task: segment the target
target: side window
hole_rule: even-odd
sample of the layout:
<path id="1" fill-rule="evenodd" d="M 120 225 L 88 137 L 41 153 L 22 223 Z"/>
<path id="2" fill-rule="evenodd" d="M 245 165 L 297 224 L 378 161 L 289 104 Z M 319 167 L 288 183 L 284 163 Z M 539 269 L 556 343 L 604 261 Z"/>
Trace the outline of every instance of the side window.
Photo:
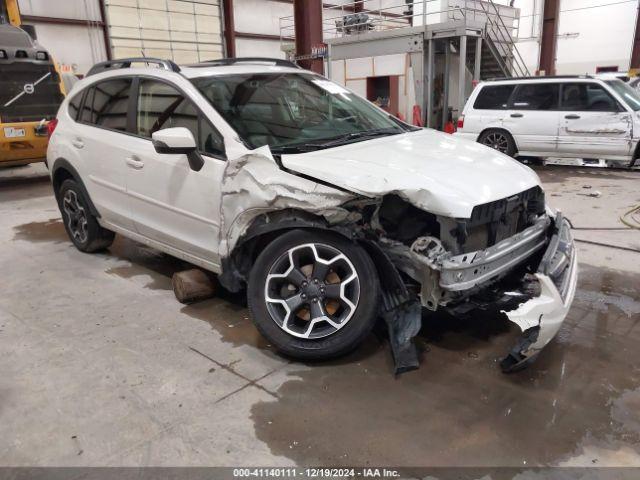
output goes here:
<path id="1" fill-rule="evenodd" d="M 596 83 L 583 82 L 579 83 L 568 83 L 563 85 L 561 99 L 561 109 L 564 111 L 587 111 L 616 112 L 620 110 L 618 103 L 603 87 Z"/>
<path id="2" fill-rule="evenodd" d="M 161 129 L 177 127 L 185 127 L 191 131 L 201 153 L 217 156 L 224 156 L 224 143 L 222 137 L 209 122 L 205 120 L 191 100 L 187 99 L 181 92 L 166 83 L 153 80 L 142 79 L 139 88 L 136 133 L 142 137 L 151 138 L 152 134 Z"/>
<path id="3" fill-rule="evenodd" d="M 101 82 L 91 87 L 85 100 L 82 114 L 81 121 L 85 123 L 119 131 L 127 132 L 127 115 L 131 84 L 131 79 L 127 78 L 120 78 Z"/>
<path id="4" fill-rule="evenodd" d="M 558 108 L 559 90 L 559 84 L 547 83 L 531 83 L 529 84 L 522 84 L 517 87 L 512 102 L 512 109 L 519 110 L 554 110 Z"/>
<path id="5" fill-rule="evenodd" d="M 95 87 L 88 88 L 84 103 L 79 117 L 79 121 L 83 123 L 92 124 L 94 123 L 94 117 L 92 108 L 94 95 L 95 91 Z"/>
<path id="6" fill-rule="evenodd" d="M 70 101 L 68 105 L 68 113 L 73 120 L 77 120 L 84 91 L 81 91 L 74 96 Z"/>
<path id="7" fill-rule="evenodd" d="M 503 110 L 507 108 L 509 99 L 515 87 L 514 85 L 497 85 L 495 86 L 484 86 L 479 93 L 474 103 L 473 109 L 490 110 Z"/>

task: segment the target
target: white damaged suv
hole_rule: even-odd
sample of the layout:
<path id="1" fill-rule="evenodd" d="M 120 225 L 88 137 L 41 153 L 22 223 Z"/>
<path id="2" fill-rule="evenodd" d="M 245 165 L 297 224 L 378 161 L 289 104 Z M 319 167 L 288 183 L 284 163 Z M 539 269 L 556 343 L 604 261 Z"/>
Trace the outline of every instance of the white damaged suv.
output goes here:
<path id="1" fill-rule="evenodd" d="M 265 59 L 231 59 L 180 67 L 169 61 L 150 59 L 124 59 L 97 64 L 73 89 L 60 108 L 49 143 L 48 160 L 54 190 L 70 240 L 84 253 L 109 247 L 116 232 L 216 273 L 222 285 L 233 292 L 246 288 L 252 318 L 260 332 L 281 352 L 302 359 L 323 359 L 343 354 L 358 346 L 381 316 L 387 321 L 397 372 L 417 367 L 417 356 L 411 339 L 419 331 L 422 312 L 444 309 L 456 315 L 491 306 L 521 327 L 523 335 L 501 364 L 506 372 L 524 366 L 555 336 L 571 305 L 577 282 L 576 254 L 567 220 L 548 208 L 536 173 L 492 148 L 434 131 L 409 126 L 339 85 L 285 61 Z"/>

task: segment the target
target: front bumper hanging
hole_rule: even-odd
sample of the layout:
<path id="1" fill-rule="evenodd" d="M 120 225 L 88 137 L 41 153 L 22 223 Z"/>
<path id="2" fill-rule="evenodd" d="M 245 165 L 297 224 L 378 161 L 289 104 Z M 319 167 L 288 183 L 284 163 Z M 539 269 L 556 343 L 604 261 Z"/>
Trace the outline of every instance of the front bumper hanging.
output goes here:
<path id="1" fill-rule="evenodd" d="M 503 311 L 509 319 L 520 327 L 523 333 L 520 339 L 501 363 L 502 370 L 507 373 L 519 370 L 535 358 L 539 351 L 546 346 L 559 330 L 569 310 L 575 294 L 578 274 L 577 256 L 569 222 L 558 212 L 555 221 L 555 230 L 536 274 L 540 287 L 540 295 L 521 304 L 515 310 Z"/>

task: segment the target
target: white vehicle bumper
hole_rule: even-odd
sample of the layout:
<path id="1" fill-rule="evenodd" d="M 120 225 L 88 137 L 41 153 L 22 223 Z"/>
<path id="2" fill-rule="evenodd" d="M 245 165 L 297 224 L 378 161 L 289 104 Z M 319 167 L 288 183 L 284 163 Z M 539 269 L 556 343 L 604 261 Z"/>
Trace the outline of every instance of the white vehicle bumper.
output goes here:
<path id="1" fill-rule="evenodd" d="M 570 224 L 558 214 L 556 221 L 557 232 L 553 236 L 542 261 L 539 271 L 535 274 L 540 284 L 540 295 L 533 298 L 519 305 L 516 309 L 509 311 L 503 311 L 511 321 L 517 324 L 524 334 L 501 364 L 503 371 L 508 372 L 517 370 L 524 366 L 535 357 L 540 350 L 546 346 L 557 333 L 566 317 L 575 295 L 578 276 L 577 254 L 570 231 Z"/>

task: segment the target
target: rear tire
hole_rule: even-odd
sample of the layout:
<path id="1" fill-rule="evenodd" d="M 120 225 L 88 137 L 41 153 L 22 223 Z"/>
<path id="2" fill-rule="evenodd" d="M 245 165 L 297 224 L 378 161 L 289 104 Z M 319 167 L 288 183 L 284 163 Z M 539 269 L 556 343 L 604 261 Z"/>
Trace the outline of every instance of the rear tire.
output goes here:
<path id="1" fill-rule="evenodd" d="M 346 354 L 358 346 L 371 331 L 376 322 L 379 302 L 379 282 L 374 264 L 364 249 L 342 237 L 328 232 L 293 230 L 282 235 L 267 246 L 258 257 L 251 271 L 247 293 L 248 304 L 252 319 L 260 332 L 278 351 L 301 360 L 325 360 Z"/>
<path id="2" fill-rule="evenodd" d="M 482 133 L 478 139 L 478 142 L 489 147 L 499 151 L 509 156 L 514 157 L 516 153 L 516 146 L 512 136 L 507 131 L 498 129 L 491 129 Z"/>
<path id="3" fill-rule="evenodd" d="M 57 197 L 65 228 L 70 239 L 77 249 L 83 252 L 90 253 L 105 249 L 111 245 L 115 236 L 114 232 L 108 230 L 101 227 L 90 211 L 89 204 L 77 182 L 72 179 L 67 179 L 61 184 Z"/>

